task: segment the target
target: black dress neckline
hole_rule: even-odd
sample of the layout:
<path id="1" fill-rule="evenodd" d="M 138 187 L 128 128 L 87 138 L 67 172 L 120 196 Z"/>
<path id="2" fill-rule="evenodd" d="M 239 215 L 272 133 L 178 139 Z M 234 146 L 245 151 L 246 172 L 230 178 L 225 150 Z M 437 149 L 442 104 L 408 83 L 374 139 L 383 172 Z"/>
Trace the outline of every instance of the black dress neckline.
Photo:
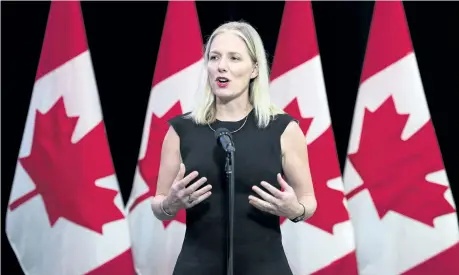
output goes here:
<path id="1" fill-rule="evenodd" d="M 254 109 L 253 107 L 246 116 L 239 120 L 234 121 L 220 120 L 216 118 L 215 121 L 216 122 L 220 123 L 237 124 L 242 122 L 247 119 L 248 120 L 252 114 L 254 110 Z"/>

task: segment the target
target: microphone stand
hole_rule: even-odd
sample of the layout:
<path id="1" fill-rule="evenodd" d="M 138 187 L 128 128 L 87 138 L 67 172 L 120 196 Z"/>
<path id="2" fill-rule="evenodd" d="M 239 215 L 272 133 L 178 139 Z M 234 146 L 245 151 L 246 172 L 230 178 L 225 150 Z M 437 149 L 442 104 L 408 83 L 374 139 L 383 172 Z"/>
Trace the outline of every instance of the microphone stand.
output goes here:
<path id="1" fill-rule="evenodd" d="M 227 263 L 227 275 L 233 275 L 233 247 L 234 225 L 234 201 L 235 197 L 234 168 L 234 147 L 227 151 L 225 169 L 228 181 L 229 194 L 228 203 L 228 215 L 229 213 L 228 222 L 229 222 L 228 227 L 227 252 L 228 254 Z"/>

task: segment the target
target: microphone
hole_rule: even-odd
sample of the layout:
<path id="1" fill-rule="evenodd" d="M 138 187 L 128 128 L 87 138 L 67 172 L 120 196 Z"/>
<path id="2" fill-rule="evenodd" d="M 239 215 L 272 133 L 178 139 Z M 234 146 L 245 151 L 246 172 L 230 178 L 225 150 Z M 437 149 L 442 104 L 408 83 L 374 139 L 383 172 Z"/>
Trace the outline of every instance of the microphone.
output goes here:
<path id="1" fill-rule="evenodd" d="M 228 229 L 227 238 L 227 275 L 233 275 L 234 263 L 233 257 L 234 229 L 234 205 L 235 189 L 234 158 L 234 153 L 235 149 L 231 134 L 228 129 L 224 128 L 218 128 L 215 132 L 215 137 L 217 140 L 218 145 L 220 145 L 226 153 L 226 160 L 225 169 L 227 177 L 228 183 L 228 218 L 227 225 Z"/>
<path id="2" fill-rule="evenodd" d="M 228 129 L 224 128 L 218 128 L 215 132 L 215 138 L 217 139 L 217 143 L 223 148 L 225 152 L 230 153 L 235 151 L 234 143 L 233 143 L 231 134 Z"/>

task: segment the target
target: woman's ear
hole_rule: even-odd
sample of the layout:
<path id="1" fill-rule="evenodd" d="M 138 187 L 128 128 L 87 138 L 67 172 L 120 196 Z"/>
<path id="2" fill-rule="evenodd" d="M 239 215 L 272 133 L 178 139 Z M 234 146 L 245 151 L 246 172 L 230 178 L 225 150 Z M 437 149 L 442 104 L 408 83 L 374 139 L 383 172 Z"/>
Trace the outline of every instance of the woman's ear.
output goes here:
<path id="1" fill-rule="evenodd" d="M 253 68 L 251 76 L 251 79 L 253 79 L 257 77 L 258 75 L 258 71 L 259 73 L 258 68 L 258 63 L 256 63 Z"/>

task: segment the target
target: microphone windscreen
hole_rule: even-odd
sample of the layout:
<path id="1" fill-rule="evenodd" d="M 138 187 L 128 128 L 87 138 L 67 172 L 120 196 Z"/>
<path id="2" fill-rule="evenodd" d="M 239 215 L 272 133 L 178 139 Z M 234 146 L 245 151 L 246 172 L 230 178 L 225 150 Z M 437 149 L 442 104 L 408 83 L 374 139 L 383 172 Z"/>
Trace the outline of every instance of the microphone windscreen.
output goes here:
<path id="1" fill-rule="evenodd" d="M 231 139 L 231 134 L 229 130 L 225 128 L 219 128 L 217 129 L 216 129 L 215 133 L 215 137 L 217 140 L 220 136 L 224 135 L 228 135 Z"/>

